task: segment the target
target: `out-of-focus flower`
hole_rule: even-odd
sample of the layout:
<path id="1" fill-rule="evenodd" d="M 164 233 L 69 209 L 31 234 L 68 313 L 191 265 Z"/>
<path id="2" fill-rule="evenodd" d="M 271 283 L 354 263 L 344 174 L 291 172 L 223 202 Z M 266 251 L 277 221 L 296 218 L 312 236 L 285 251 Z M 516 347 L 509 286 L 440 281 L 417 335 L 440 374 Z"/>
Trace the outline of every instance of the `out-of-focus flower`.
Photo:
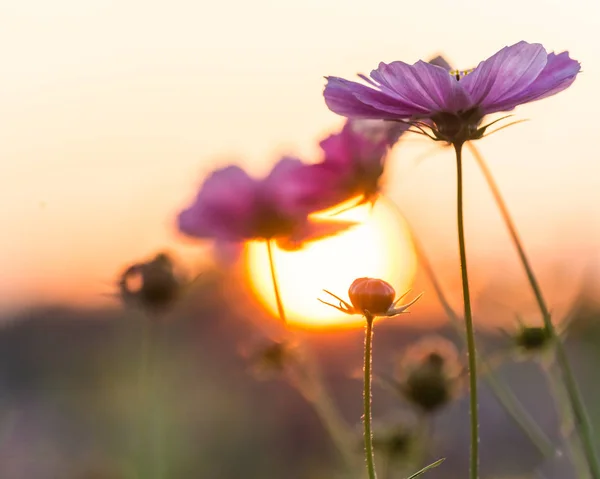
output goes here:
<path id="1" fill-rule="evenodd" d="M 267 177 L 259 180 L 252 178 L 243 170 L 236 166 L 231 166 L 215 171 L 203 184 L 193 204 L 180 213 L 178 219 L 179 229 L 188 236 L 238 242 L 255 239 L 267 239 L 290 238 L 295 241 L 309 241 L 332 235 L 351 226 L 351 222 L 331 219 L 315 221 L 308 217 L 310 213 L 322 209 L 325 199 L 322 195 L 322 183 L 317 177 L 314 183 L 299 180 L 309 166 L 294 158 L 283 158 L 275 166 Z"/>
<path id="2" fill-rule="evenodd" d="M 162 310 L 172 305 L 179 296 L 184 285 L 184 281 L 175 272 L 173 261 L 166 253 L 159 253 L 149 262 L 136 263 L 128 267 L 121 275 L 119 281 L 120 294 L 124 303 L 140 306 L 145 309 L 155 311 Z"/>
<path id="3" fill-rule="evenodd" d="M 327 199 L 327 207 L 332 207 L 355 197 L 360 197 L 359 204 L 369 201 L 374 201 L 380 188 L 380 181 L 384 171 L 385 160 L 389 150 L 408 127 L 404 124 L 395 123 L 372 120 L 348 120 L 341 131 L 330 135 L 319 143 L 323 153 L 323 162 L 314 165 L 307 172 L 320 180 L 324 189 L 322 197 Z"/>
<path id="4" fill-rule="evenodd" d="M 342 312 L 348 314 L 359 314 L 372 317 L 381 316 L 394 316 L 404 312 L 422 296 L 420 295 L 405 305 L 398 305 L 399 302 L 407 293 L 395 300 L 396 293 L 393 287 L 384 280 L 364 277 L 356 279 L 351 285 L 348 292 L 351 304 L 340 298 L 334 294 L 324 289 L 324 291 L 339 301 L 339 305 L 332 304 L 319 299 L 323 303 L 333 307 Z"/>
<path id="5" fill-rule="evenodd" d="M 404 398 L 423 411 L 430 413 L 437 410 L 449 402 L 454 396 L 459 384 L 459 380 L 462 370 L 458 357 L 458 353 L 453 343 L 441 337 L 433 336 L 421 340 L 408 348 L 398 363 L 395 375 L 398 390 Z"/>
<path id="6" fill-rule="evenodd" d="M 331 110 L 345 117 L 405 121 L 422 130 L 429 129 L 434 139 L 455 143 L 481 138 L 487 126 L 479 127 L 483 117 L 488 114 L 513 110 L 516 106 L 551 96 L 565 89 L 572 84 L 580 70 L 580 64 L 569 57 L 567 52 L 556 54 L 547 52 L 542 45 L 521 42 L 505 47 L 473 69 L 462 71 L 450 71 L 443 66 L 420 61 L 412 65 L 397 60 L 389 64 L 383 63 L 367 77 L 359 75 L 368 85 L 335 77 L 328 77 L 324 93 L 325 101 Z"/>

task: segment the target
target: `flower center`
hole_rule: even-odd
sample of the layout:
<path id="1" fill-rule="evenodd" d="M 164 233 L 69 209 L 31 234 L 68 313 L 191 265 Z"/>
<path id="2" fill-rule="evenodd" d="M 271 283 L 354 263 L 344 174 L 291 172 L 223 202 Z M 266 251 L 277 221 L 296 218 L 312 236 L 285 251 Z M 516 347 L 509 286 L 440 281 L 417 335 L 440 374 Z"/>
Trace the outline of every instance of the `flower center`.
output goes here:
<path id="1" fill-rule="evenodd" d="M 452 70 L 448 73 L 452 76 L 458 81 L 459 81 L 465 76 L 470 73 L 474 71 L 474 68 L 466 70 Z"/>
<path id="2" fill-rule="evenodd" d="M 456 144 L 471 140 L 480 138 L 482 133 L 479 131 L 478 126 L 484 116 L 480 108 L 475 107 L 466 111 L 455 113 L 442 112 L 432 116 L 434 126 L 433 130 L 435 137 L 439 140 L 445 141 Z"/>

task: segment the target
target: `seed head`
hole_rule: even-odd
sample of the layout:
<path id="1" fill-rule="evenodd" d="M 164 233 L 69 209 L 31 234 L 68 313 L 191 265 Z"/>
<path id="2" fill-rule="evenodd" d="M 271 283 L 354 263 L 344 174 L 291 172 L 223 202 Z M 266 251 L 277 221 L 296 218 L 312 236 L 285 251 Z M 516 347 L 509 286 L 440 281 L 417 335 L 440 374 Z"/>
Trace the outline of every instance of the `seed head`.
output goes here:
<path id="1" fill-rule="evenodd" d="M 122 273 L 119 283 L 121 297 L 124 302 L 130 304 L 134 303 L 148 310 L 155 311 L 162 310 L 172 305 L 179 295 L 183 286 L 180 278 L 175 274 L 173 261 L 167 254 L 159 253 L 150 261 L 143 263 L 136 263 L 130 266 Z"/>
<path id="2" fill-rule="evenodd" d="M 517 346 L 524 351 L 531 352 L 543 350 L 549 343 L 551 339 L 550 334 L 545 327 L 533 326 L 525 326 L 523 325 L 515 336 L 514 340 Z"/>
<path id="3" fill-rule="evenodd" d="M 409 347 L 399 362 L 396 374 L 398 391 L 410 402 L 425 412 L 430 413 L 438 410 L 446 404 L 454 397 L 458 384 L 458 379 L 461 369 L 458 359 L 458 354 L 454 345 L 446 339 L 439 337 L 432 337 L 423 340 Z"/>

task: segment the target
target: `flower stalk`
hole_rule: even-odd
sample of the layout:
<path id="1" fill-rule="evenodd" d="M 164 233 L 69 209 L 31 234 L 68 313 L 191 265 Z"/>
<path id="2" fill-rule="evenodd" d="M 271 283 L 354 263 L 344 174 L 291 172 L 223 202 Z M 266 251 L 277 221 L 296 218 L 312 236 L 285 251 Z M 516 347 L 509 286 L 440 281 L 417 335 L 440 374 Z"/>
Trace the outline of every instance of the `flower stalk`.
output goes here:
<path id="1" fill-rule="evenodd" d="M 398 304 L 409 292 L 405 293 L 396 299 L 396 292 L 390 284 L 380 279 L 363 277 L 355 279 L 348 290 L 349 303 L 333 293 L 323 290 L 330 296 L 338 301 L 338 305 L 318 299 L 323 303 L 336 309 L 346 314 L 360 314 L 364 317 L 366 322 L 364 355 L 363 406 L 364 446 L 367 469 L 369 479 L 376 479 L 375 465 L 373 447 L 371 403 L 372 365 L 372 352 L 373 322 L 375 317 L 392 317 L 403 313 L 422 296 L 420 295 L 408 303 L 403 305 Z"/>
<path id="2" fill-rule="evenodd" d="M 554 456 L 556 448 L 538 424 L 527 411 L 506 383 L 499 377 L 493 374 L 492 366 L 479 349 L 478 364 L 484 374 L 483 378 L 486 382 L 500 403 L 506 411 L 537 448 L 543 456 L 548 457 Z M 428 277 L 442 307 L 462 339 L 466 342 L 463 334 L 459 315 L 450 304 L 444 292 L 432 266 L 420 242 L 411 227 L 412 240 L 419 261 Z"/>
<path id="3" fill-rule="evenodd" d="M 588 415 L 580 392 L 574 377 L 564 346 L 557 334 L 549 311 L 534 272 L 507 206 L 493 177 L 486 163 L 476 147 L 472 143 L 467 143 L 479 166 L 491 191 L 521 262 L 541 313 L 545 328 L 553 341 L 557 364 L 564 382 L 566 391 L 572 410 L 576 429 L 580 438 L 592 478 L 600 479 L 600 464 L 595 449 L 593 433 Z"/>
<path id="4" fill-rule="evenodd" d="M 157 368 L 158 363 L 157 358 L 158 348 L 157 350 L 156 318 L 147 315 L 143 320 L 143 325 L 139 376 L 141 400 L 145 407 L 142 408 L 143 415 L 142 420 L 146 426 L 145 435 L 146 443 L 144 448 L 151 454 L 143 453 L 141 460 L 144 464 L 150 456 L 150 470 L 147 476 L 153 479 L 163 479 L 166 475 L 166 463 L 164 455 L 164 446 L 162 409 L 160 403 Z"/>
<path id="5" fill-rule="evenodd" d="M 364 413 L 363 417 L 364 435 L 364 442 L 365 458 L 367 469 L 369 479 L 376 479 L 376 474 L 374 461 L 372 427 L 371 428 L 372 418 L 371 407 L 372 397 L 371 393 L 372 373 L 372 351 L 373 329 L 373 323 L 374 317 L 367 311 L 365 311 L 366 326 L 365 329 L 364 366 L 364 388 L 363 399 Z"/>
<path id="6" fill-rule="evenodd" d="M 469 377 L 470 411 L 471 440 L 470 455 L 470 479 L 478 479 L 479 453 L 479 431 L 477 377 L 477 362 L 469 285 L 468 277 L 464 225 L 463 196 L 462 143 L 454 143 L 456 156 L 457 172 L 457 221 L 462 284 L 467 347 L 468 355 Z"/>
<path id="7" fill-rule="evenodd" d="M 266 240 L 268 255 L 271 276 L 278 314 L 282 322 L 286 325 L 287 321 L 278 283 L 275 267 L 273 255 L 273 249 L 272 240 Z"/>

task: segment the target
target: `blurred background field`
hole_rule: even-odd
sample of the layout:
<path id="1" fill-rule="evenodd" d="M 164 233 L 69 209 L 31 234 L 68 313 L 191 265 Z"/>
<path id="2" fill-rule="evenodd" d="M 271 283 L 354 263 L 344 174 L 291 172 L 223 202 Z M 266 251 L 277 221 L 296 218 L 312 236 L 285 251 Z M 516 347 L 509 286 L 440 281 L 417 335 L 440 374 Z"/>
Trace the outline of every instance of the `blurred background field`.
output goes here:
<path id="1" fill-rule="evenodd" d="M 188 294 L 158 327 L 156 365 L 160 398 L 155 410 L 164 422 L 168 479 L 224 478 L 331 478 L 341 474 L 337 455 L 312 408 L 281 378 L 256 379 L 250 364 L 252 350 L 282 330 L 262 303 L 271 301 L 271 291 L 247 279 L 264 275 L 265 262 L 184 240 L 175 232 L 175 216 L 210 170 L 233 162 L 258 175 L 264 174 L 282 153 L 294 153 L 316 162 L 318 140 L 343 124 L 322 102 L 323 75 L 349 76 L 375 68 L 379 61 L 427 59 L 441 53 L 459 68 L 470 68 L 502 46 L 524 39 L 557 51 L 568 49 L 584 68 L 573 87 L 557 97 L 518 109 L 516 117 L 532 119 L 479 142 L 515 217 L 554 314 L 559 318 L 574 310 L 567 342 L 594 424 L 600 429 L 596 364 L 599 359 L 600 179 L 597 157 L 596 113 L 600 108 L 600 7 L 593 1 L 429 1 L 427 5 L 386 0 L 370 2 L 329 0 L 228 2 L 54 1 L 0 2 L 0 105 L 0 224 L 0 479 L 131 478 L 150 458 L 144 443 L 146 401 L 140 395 L 139 373 L 144 319 L 139 312 L 122 309 L 116 296 L 118 275 L 127 265 L 168 249 L 190 277 L 202 273 Z M 478 171 L 470 161 L 466 166 L 466 213 L 476 321 L 481 340 L 494 355 L 506 352 L 510 341 L 498 328 L 514 331 L 517 311 L 529 324 L 541 324 L 511 244 Z M 419 235 L 455 307 L 460 306 L 460 282 L 454 223 L 454 165 L 449 150 L 409 136 L 392 152 L 386 178 L 386 201 L 393 200 Z M 483 385 L 482 420 L 482 461 L 484 478 L 576 477 L 566 462 L 551 395 L 536 364 L 512 357 L 498 369 L 557 446 L 556 459 L 543 459 Z M 387 245 L 373 257 L 373 263 L 398 284 L 427 293 L 410 315 L 378 324 L 375 335 L 375 371 L 389 376 L 397 354 L 423 335 L 438 332 L 460 345 L 410 247 Z M 335 400 L 360 439 L 362 330 L 359 322 L 343 329 L 328 324 L 324 306 L 298 331 L 316 355 Z M 467 402 L 463 394 L 436 415 L 427 461 L 447 456 L 444 468 L 428 472 L 430 478 L 465 478 L 468 442 Z M 281 263 L 282 275 L 291 278 L 283 293 L 289 297 L 350 283 L 355 277 L 336 276 L 336 285 L 324 284 L 318 261 L 298 259 L 309 266 L 299 275 Z M 374 416 L 391 425 L 394 411 L 410 423 L 414 419 L 406 404 L 386 389 L 375 389 Z M 344 257 L 330 259 L 322 268 L 341 268 L 365 244 L 355 239 L 332 244 Z M 403 234 L 402 224 L 391 221 L 385 235 Z M 303 298 L 295 315 L 302 324 Z M 335 326 L 351 320 L 335 316 Z"/>
<path id="2" fill-rule="evenodd" d="M 133 478 L 138 462 L 149 459 L 140 454 L 139 435 L 145 426 L 139 421 L 145 402 L 140 396 L 139 377 L 142 320 L 139 316 L 114 309 L 85 310 L 51 307 L 26 310 L 13 317 L 0 336 L 2 401 L 1 476 L 8 478 Z M 218 275 L 201 284 L 192 298 L 178 308 L 176 318 L 160 326 L 158 363 L 160 398 L 158 412 L 164 422 L 168 478 L 216 477 L 220 478 L 255 477 L 326 478 L 340 472 L 338 457 L 314 412 L 294 389 L 276 375 L 259 381 L 251 370 L 248 352 L 266 341 L 248 321 L 231 310 L 224 301 Z M 499 370 L 557 446 L 556 460 L 543 459 L 486 388 L 482 386 L 482 460 L 484 477 L 538 477 L 531 472 L 540 467 L 546 477 L 575 477 L 565 460 L 552 400 L 546 382 L 533 362 L 506 363 Z M 308 332 L 303 335 L 319 360 L 326 382 L 347 421 L 356 427 L 356 449 L 360 451 L 361 382 L 358 377 L 362 353 L 362 331 Z M 463 394 L 433 417 L 433 440 L 428 446 L 427 460 L 447 456 L 443 468 L 429 472 L 431 478 L 463 478 L 467 467 L 468 424 L 467 399 Z M 596 426 L 600 427 L 600 410 L 592 399 L 599 393 L 596 379 L 599 304 L 584 302 L 569 338 L 569 347 Z M 390 320 L 377 326 L 375 373 L 384 376 L 392 373 L 396 357 L 407 345 L 432 331 L 415 323 L 397 324 Z M 388 390 L 375 387 L 375 421 L 388 427 L 409 427 L 415 420 L 407 404 Z M 484 335 L 479 340 L 494 352 L 506 350 L 508 343 L 505 337 Z M 438 332 L 454 341 L 454 330 L 443 327 Z"/>

